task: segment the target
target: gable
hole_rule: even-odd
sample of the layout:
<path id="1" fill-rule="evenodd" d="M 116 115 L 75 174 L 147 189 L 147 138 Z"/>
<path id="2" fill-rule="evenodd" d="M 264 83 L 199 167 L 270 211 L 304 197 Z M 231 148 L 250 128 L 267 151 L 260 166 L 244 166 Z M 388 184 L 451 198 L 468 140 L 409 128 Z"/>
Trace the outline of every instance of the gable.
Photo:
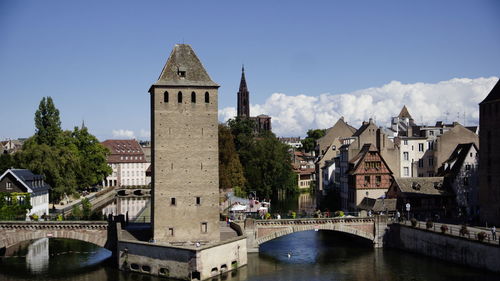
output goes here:
<path id="1" fill-rule="evenodd" d="M 29 192 L 25 185 L 22 184 L 13 174 L 6 172 L 0 179 L 0 192 Z"/>

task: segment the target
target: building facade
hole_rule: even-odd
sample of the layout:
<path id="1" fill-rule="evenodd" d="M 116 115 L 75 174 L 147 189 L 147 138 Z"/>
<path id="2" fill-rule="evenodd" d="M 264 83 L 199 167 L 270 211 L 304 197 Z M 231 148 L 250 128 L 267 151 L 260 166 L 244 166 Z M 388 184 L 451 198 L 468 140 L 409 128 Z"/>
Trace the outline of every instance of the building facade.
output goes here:
<path id="1" fill-rule="evenodd" d="M 30 203 L 33 208 L 28 211 L 27 216 L 36 215 L 40 217 L 45 214 L 49 215 L 49 191 L 51 187 L 45 182 L 42 175 L 35 175 L 30 170 L 24 169 L 9 169 L 0 176 L 0 192 L 15 193 L 30 193 Z"/>
<path id="2" fill-rule="evenodd" d="M 152 204 L 152 217 L 153 237 L 158 242 L 179 245 L 199 243 L 203 244 L 218 242 L 220 238 L 219 224 L 218 141 L 218 91 L 219 85 L 213 82 L 190 45 L 177 43 L 171 53 L 158 79 L 149 90 L 151 100 L 152 180 L 153 193 Z"/>
<path id="3" fill-rule="evenodd" d="M 149 165 L 146 160 L 146 158 L 139 143 L 135 140 L 107 140 L 101 143 L 110 150 L 110 154 L 107 159 L 108 164 L 112 169 L 112 174 L 107 177 L 101 185 L 106 186 L 144 186 L 149 185 L 150 182 L 146 179 L 146 171 Z"/>
<path id="4" fill-rule="evenodd" d="M 500 225 L 500 133 L 500 79 L 484 100 L 479 104 L 480 120 L 479 119 L 480 127 L 480 152 L 479 156 L 480 174 L 479 185 L 480 215 L 483 222 L 490 224 Z"/>

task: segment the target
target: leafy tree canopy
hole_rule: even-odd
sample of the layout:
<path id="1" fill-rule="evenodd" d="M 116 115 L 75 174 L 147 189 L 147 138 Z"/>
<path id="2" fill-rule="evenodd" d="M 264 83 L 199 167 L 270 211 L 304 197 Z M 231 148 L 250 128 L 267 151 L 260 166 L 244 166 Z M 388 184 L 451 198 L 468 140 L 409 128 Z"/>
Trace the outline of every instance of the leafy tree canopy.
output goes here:
<path id="1" fill-rule="evenodd" d="M 302 141 L 303 148 L 302 149 L 306 152 L 310 152 L 314 150 L 316 145 L 316 140 L 322 137 L 326 134 L 326 129 L 311 129 L 307 131 L 307 137 L 303 140 Z"/>
<path id="2" fill-rule="evenodd" d="M 234 138 L 227 126 L 220 124 L 219 125 L 219 183 L 220 189 L 226 189 L 238 187 L 241 189 L 244 188 L 246 181 L 244 174 L 243 168 L 240 162 L 239 156 L 235 149 Z"/>
<path id="3" fill-rule="evenodd" d="M 51 97 L 43 97 L 39 105 L 38 109 L 35 113 L 35 125 L 36 129 L 35 138 L 36 142 L 39 144 L 45 143 L 51 146 L 55 145 L 61 132 L 61 123 L 59 115 L 59 110 L 55 106 Z"/>

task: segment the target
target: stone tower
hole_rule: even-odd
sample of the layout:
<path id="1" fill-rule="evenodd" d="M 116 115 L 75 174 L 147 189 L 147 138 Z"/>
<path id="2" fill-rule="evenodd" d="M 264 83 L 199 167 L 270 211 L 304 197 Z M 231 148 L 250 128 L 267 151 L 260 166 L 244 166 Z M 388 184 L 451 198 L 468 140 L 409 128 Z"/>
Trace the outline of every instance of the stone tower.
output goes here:
<path id="1" fill-rule="evenodd" d="M 500 79 L 495 85 L 488 95 L 479 105 L 479 143 L 479 193 L 480 215 L 483 222 L 487 222 L 490 225 L 500 226 L 500 145 Z"/>
<path id="2" fill-rule="evenodd" d="M 153 235 L 156 242 L 187 245 L 197 242 L 208 243 L 220 241 L 219 219 L 218 162 L 218 91 L 219 85 L 212 81 L 190 45 L 178 44 L 173 49 L 157 81 L 150 88 L 152 159 L 152 203 L 151 207 Z"/>
<path id="3" fill-rule="evenodd" d="M 240 117 L 250 117 L 249 102 L 249 93 L 246 82 L 244 70 L 244 67 L 242 67 L 242 74 L 240 84 L 239 91 L 237 94 L 237 116 Z"/>

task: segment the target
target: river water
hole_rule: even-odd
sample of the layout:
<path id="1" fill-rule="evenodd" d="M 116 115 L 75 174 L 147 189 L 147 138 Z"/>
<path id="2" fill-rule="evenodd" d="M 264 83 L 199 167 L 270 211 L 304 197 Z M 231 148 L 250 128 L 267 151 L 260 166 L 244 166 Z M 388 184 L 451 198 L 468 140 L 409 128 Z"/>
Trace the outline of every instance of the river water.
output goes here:
<path id="1" fill-rule="evenodd" d="M 498 275 L 491 273 L 459 266 L 434 259 L 390 249 L 377 250 L 357 239 L 346 235 L 329 231 L 305 231 L 284 236 L 261 245 L 259 254 L 249 254 L 248 266 L 212 280 L 238 280 L 267 281 L 292 280 L 414 280 L 418 281 L 447 280 L 459 281 L 479 280 L 484 281 L 499 280 Z M 169 280 L 128 272 L 121 272 L 109 265 L 105 260 L 110 256 L 110 252 L 91 244 L 74 240 L 60 239 L 42 239 L 28 243 L 22 243 L 7 250 L 5 255 L 18 257 L 4 257 L 0 263 L 0 280 L 48 280 L 52 281 L 59 280 L 89 281 L 110 280 L 129 281 L 133 280 L 148 281 Z"/>

